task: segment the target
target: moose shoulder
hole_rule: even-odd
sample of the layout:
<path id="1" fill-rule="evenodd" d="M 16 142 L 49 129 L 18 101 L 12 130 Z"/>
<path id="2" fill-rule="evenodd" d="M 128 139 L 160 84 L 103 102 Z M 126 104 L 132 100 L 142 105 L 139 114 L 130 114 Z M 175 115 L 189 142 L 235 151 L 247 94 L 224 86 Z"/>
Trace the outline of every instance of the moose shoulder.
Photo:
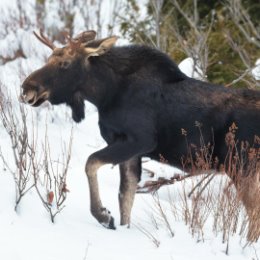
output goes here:
<path id="1" fill-rule="evenodd" d="M 218 158 L 220 162 L 224 161 L 227 150 L 225 136 L 231 124 L 235 122 L 238 127 L 237 140 L 246 140 L 252 144 L 255 135 L 260 134 L 260 92 L 246 89 L 237 90 L 207 83 L 190 78 L 183 74 L 168 56 L 157 50 L 144 46 L 137 46 L 113 47 L 117 37 L 110 37 L 95 41 L 96 32 L 92 31 L 87 31 L 72 39 L 68 37 L 68 44 L 62 48 L 58 48 L 42 34 L 35 36 L 54 51 L 44 66 L 27 77 L 22 85 L 21 101 L 37 107 L 47 100 L 54 105 L 64 103 L 71 107 L 73 120 L 79 123 L 84 117 L 84 99 L 92 102 L 98 109 L 101 134 L 108 144 L 105 148 L 96 152 L 89 157 L 86 164 L 86 173 L 89 181 L 91 213 L 100 223 L 109 228 L 115 229 L 114 220 L 109 211 L 103 207 L 99 195 L 97 177 L 97 170 L 104 164 L 119 164 L 121 177 L 119 199 L 121 219 L 121 225 L 130 224 L 130 215 L 138 182 L 141 174 L 141 158 L 146 155 L 158 161 L 162 155 L 171 165 L 182 167 L 181 158 L 187 154 L 187 147 L 181 129 L 187 130 L 189 142 L 195 144 L 199 142 L 201 136 L 194 126 L 196 120 L 203 125 L 203 136 L 205 143 L 211 142 L 214 132 L 214 149 L 213 156 Z"/>

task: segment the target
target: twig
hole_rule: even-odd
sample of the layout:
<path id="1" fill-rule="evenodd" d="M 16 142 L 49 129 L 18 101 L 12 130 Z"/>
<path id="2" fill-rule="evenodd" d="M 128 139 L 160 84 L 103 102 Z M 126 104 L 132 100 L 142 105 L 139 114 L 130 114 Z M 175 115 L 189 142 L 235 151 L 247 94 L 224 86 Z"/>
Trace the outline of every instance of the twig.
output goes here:
<path id="1" fill-rule="evenodd" d="M 208 174 L 201 179 L 193 188 L 188 194 L 188 197 L 190 197 L 197 188 L 202 184 L 204 180 L 208 178 L 210 175 L 210 173 Z"/>
<path id="2" fill-rule="evenodd" d="M 235 84 L 241 80 L 256 68 L 260 66 L 260 64 L 257 65 L 251 68 L 246 69 L 237 79 L 235 79 L 231 82 L 225 85 L 226 87 L 230 87 Z"/>
<path id="3" fill-rule="evenodd" d="M 154 243 L 157 248 L 160 246 L 160 241 L 153 236 L 151 232 L 145 229 L 144 227 L 136 225 L 137 224 L 131 224 L 134 226 L 146 236 Z"/>
<path id="4" fill-rule="evenodd" d="M 188 194 L 189 199 L 193 193 L 204 181 L 205 180 L 213 173 L 208 173 L 207 175 L 202 178 L 202 180 L 200 180 Z M 211 181 L 213 179 L 212 177 Z"/>

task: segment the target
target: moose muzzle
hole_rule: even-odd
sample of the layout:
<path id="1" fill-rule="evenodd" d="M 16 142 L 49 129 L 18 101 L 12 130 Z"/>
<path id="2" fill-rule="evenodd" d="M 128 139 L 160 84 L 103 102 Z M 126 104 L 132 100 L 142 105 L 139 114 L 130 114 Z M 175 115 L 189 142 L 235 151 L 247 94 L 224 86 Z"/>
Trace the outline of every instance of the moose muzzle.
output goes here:
<path id="1" fill-rule="evenodd" d="M 21 94 L 19 100 L 20 102 L 28 104 L 35 107 L 41 105 L 44 101 L 48 100 L 50 94 L 49 91 L 44 91 L 41 93 L 39 93 L 35 90 L 28 90 L 28 91 Z"/>

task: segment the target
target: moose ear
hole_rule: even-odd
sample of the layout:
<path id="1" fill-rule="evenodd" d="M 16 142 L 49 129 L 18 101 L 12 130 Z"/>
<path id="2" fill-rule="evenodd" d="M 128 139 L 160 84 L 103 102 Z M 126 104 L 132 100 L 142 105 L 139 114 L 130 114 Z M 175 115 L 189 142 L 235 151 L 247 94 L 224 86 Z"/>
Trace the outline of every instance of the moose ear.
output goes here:
<path id="1" fill-rule="evenodd" d="M 87 54 L 87 57 L 94 56 L 99 56 L 105 53 L 110 50 L 117 40 L 119 38 L 116 36 L 112 36 L 101 40 L 89 42 L 89 44 L 86 44 L 85 50 Z"/>

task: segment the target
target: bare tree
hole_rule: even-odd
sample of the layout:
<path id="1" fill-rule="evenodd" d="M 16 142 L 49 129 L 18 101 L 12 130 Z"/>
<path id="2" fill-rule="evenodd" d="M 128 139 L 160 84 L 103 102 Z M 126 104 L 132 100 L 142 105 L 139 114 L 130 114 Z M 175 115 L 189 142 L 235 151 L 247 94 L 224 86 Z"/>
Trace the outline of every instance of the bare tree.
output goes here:
<path id="1" fill-rule="evenodd" d="M 210 63 L 209 58 L 209 52 L 208 41 L 209 35 L 212 29 L 215 14 L 212 10 L 210 26 L 206 27 L 203 26 L 203 21 L 199 18 L 198 5 L 197 0 L 193 0 L 193 10 L 187 11 L 182 8 L 177 0 L 172 0 L 172 4 L 185 20 L 188 24 L 189 28 L 186 35 L 182 34 L 179 29 L 179 25 L 175 22 L 170 26 L 170 30 L 173 32 L 179 43 L 182 48 L 188 57 L 190 57 L 194 60 L 193 67 L 193 73 L 197 73 L 202 80 L 207 80 L 207 69 Z"/>
<path id="2" fill-rule="evenodd" d="M 161 16 L 161 11 L 164 1 L 165 0 L 152 0 L 151 3 L 153 11 L 154 20 L 155 24 L 156 46 L 157 48 L 161 49 L 161 40 L 162 42 L 160 30 L 162 15 Z"/>
<path id="3" fill-rule="evenodd" d="M 225 34 L 228 41 L 233 50 L 239 55 L 240 59 L 245 67 L 245 71 L 236 71 L 237 78 L 227 85 L 228 86 L 233 85 L 242 80 L 245 81 L 250 88 L 260 87 L 260 83 L 253 77 L 252 72 L 253 69 L 260 65 L 255 65 L 255 60 L 253 60 L 249 53 L 244 46 L 247 43 L 251 44 L 260 49 L 260 27 L 255 26 L 251 19 L 250 15 L 243 6 L 240 0 L 232 0 L 230 1 L 225 1 L 225 5 L 229 11 L 230 17 L 235 25 L 239 31 L 241 36 L 237 35 L 235 38 L 230 30 L 226 30 Z"/>
<path id="4" fill-rule="evenodd" d="M 225 3 L 230 13 L 230 16 L 236 26 L 246 39 L 246 40 L 254 45 L 259 48 L 260 48 L 260 26 L 256 27 L 253 22 L 249 14 L 246 9 L 242 6 L 241 0 L 228 0 L 230 1 L 225 1 Z"/>

